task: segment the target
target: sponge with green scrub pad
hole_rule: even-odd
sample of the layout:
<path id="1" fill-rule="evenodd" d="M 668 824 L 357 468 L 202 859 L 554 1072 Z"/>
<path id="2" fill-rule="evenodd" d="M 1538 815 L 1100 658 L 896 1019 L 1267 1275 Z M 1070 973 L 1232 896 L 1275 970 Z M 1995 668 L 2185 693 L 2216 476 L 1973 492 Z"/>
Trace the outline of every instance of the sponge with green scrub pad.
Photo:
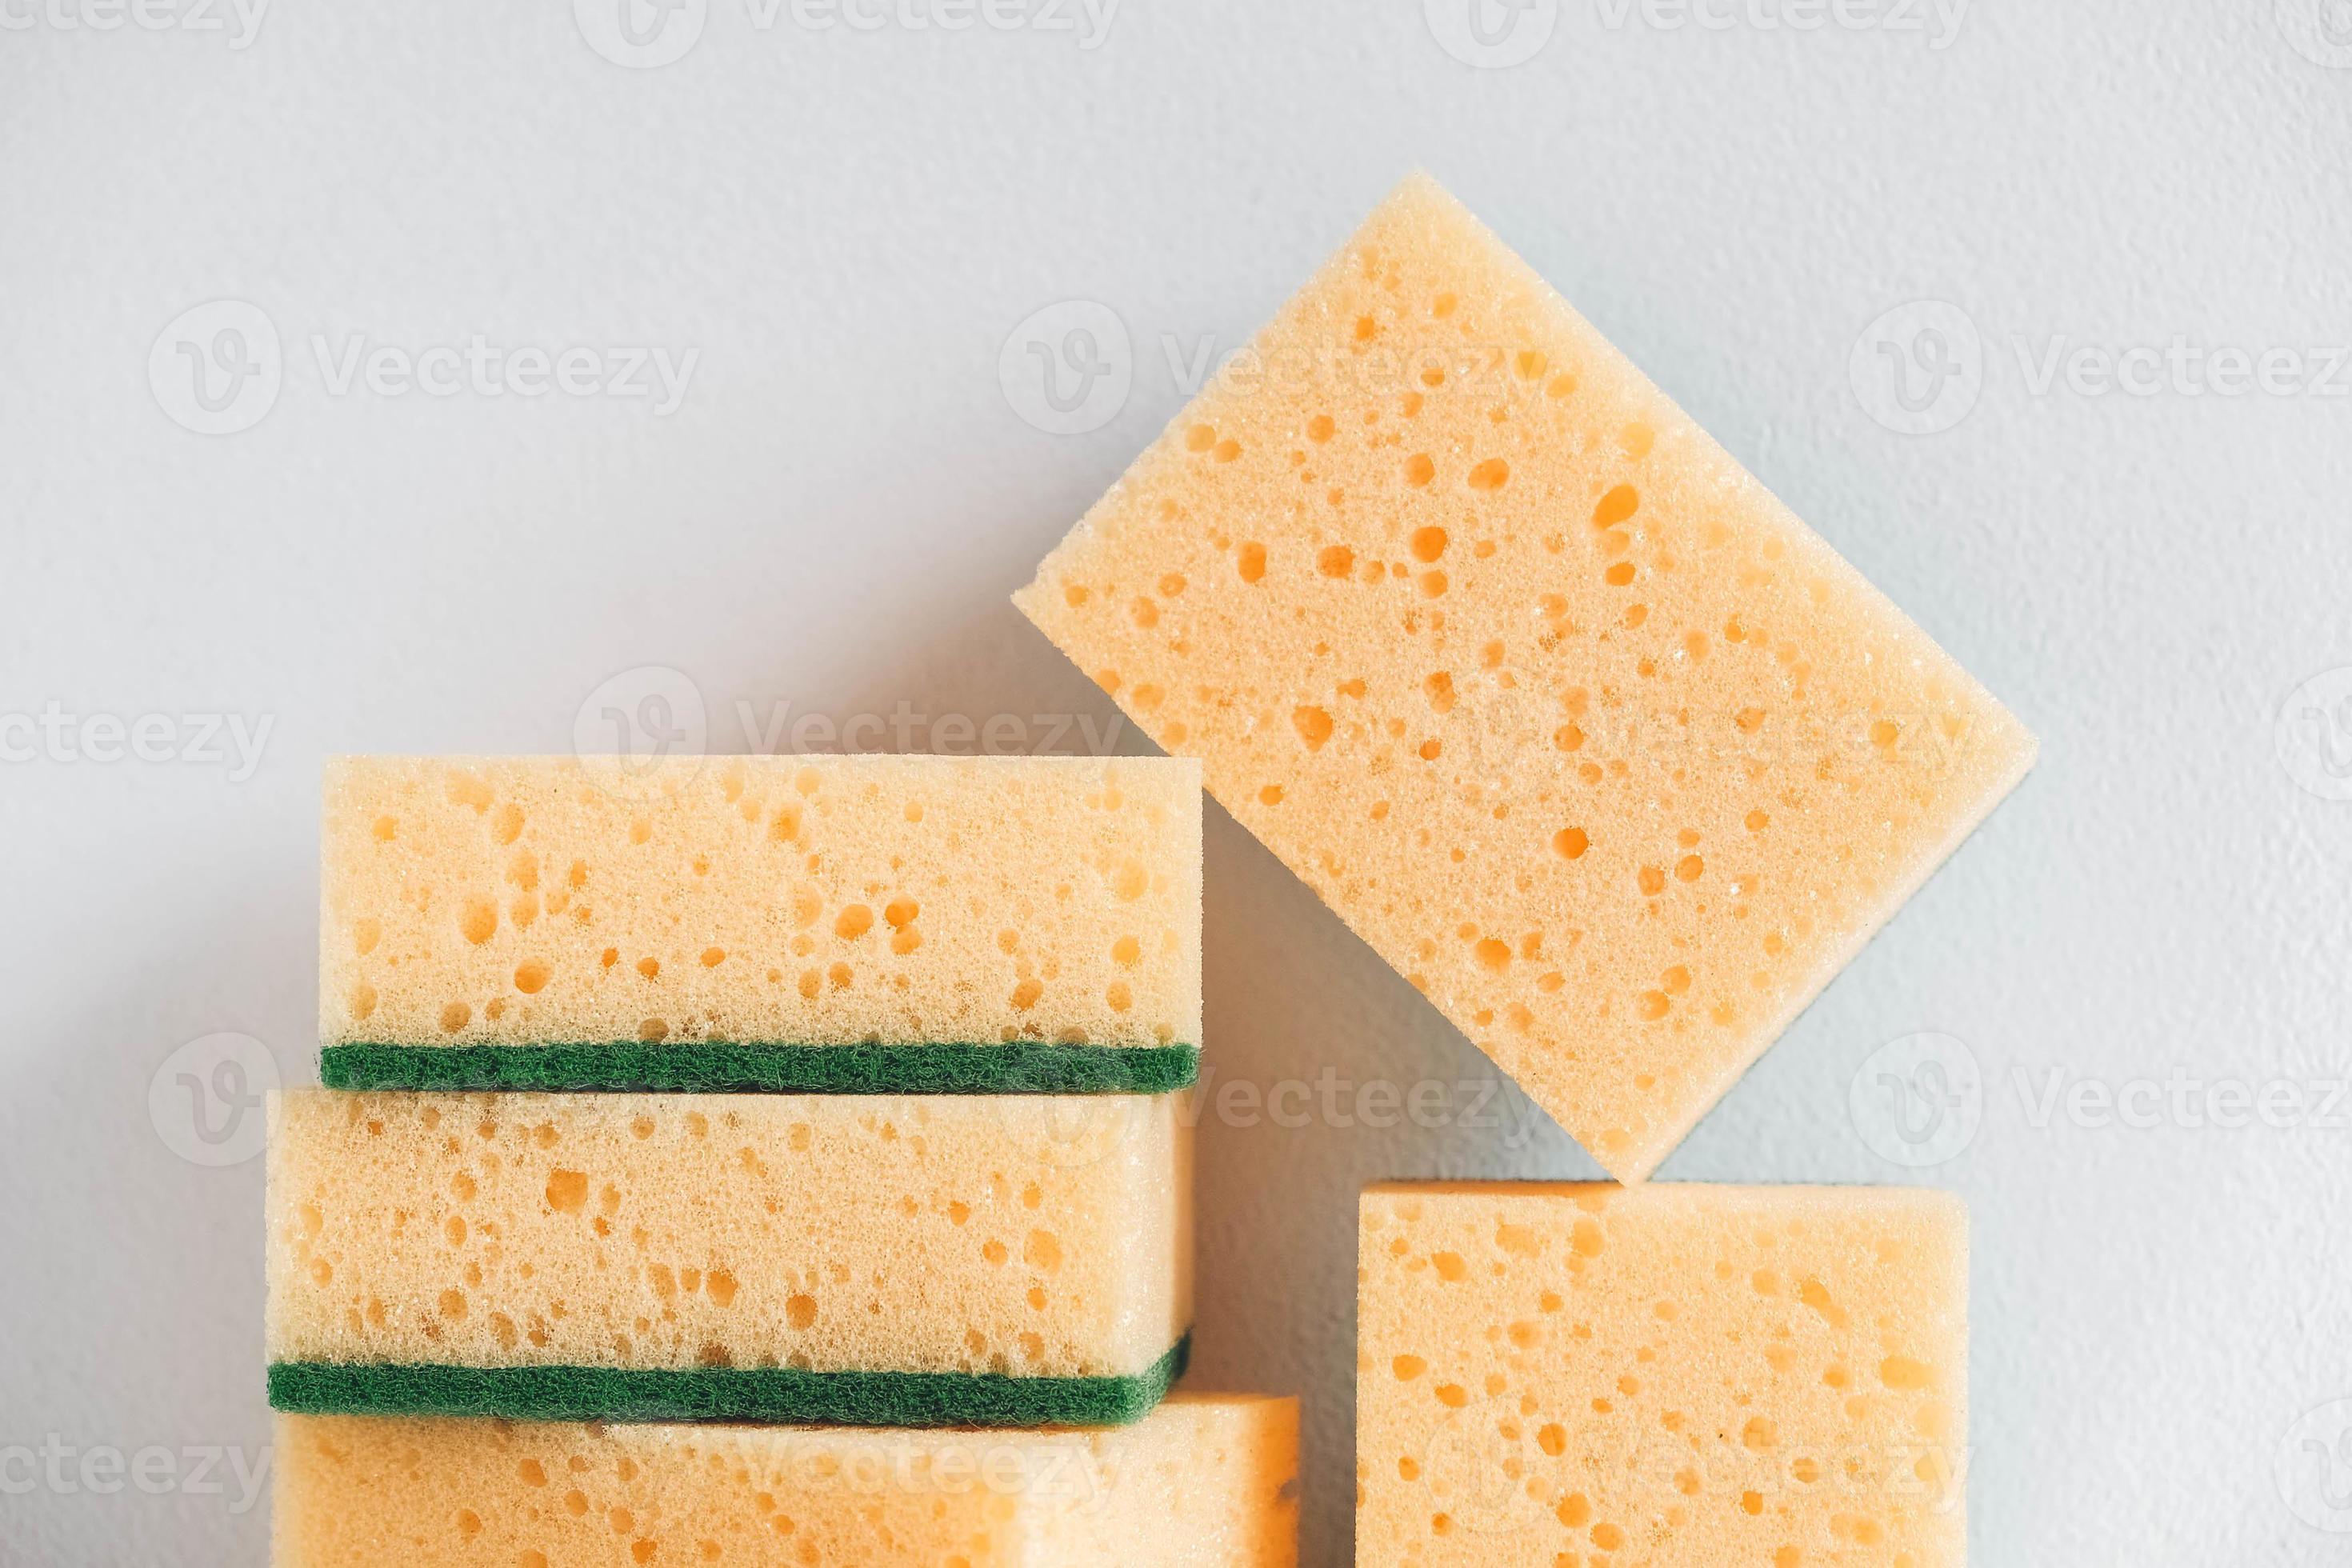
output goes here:
<path id="1" fill-rule="evenodd" d="M 1200 1037 L 1201 815 L 1198 764 L 1160 758 L 677 757 L 619 768 L 604 759 L 346 757 L 330 763 L 324 790 L 321 922 L 322 1079 L 352 1089 L 666 1090 L 835 1093 L 1160 1093 L 1193 1081 Z"/>
<path id="2" fill-rule="evenodd" d="M 303 1412 L 446 1414 L 577 1420 L 759 1420 L 906 1426 L 1124 1423 L 1146 1414 L 1182 1369 L 1191 1319 L 1191 1135 L 1179 1096 L 872 1097 L 368 1094 L 295 1089 L 272 1097 L 268 1189 L 268 1340 L 272 1404 Z"/>

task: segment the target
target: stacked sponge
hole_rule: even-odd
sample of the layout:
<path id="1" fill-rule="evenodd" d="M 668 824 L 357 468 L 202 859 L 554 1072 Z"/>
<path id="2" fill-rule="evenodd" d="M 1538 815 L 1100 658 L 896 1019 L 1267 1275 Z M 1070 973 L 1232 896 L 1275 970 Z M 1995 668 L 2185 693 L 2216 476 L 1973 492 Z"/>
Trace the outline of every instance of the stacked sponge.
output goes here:
<path id="1" fill-rule="evenodd" d="M 1051 1505 L 1016 1477 L 1011 1513 L 990 1500 L 958 1555 L 971 1563 L 1076 1561 L 1055 1545 L 1155 1495 L 1214 1494 L 1284 1534 L 1286 1404 L 1215 1402 L 1153 1414 L 1186 1361 L 1191 1310 L 1190 1123 L 1176 1096 L 1195 1076 L 1200 1017 L 1200 796 L 1195 765 L 1163 760 L 671 759 L 630 771 L 568 759 L 343 759 L 328 772 L 322 856 L 322 1089 L 286 1091 L 270 1107 L 268 1321 L 270 1398 L 284 1414 L 278 1552 L 285 1562 L 385 1561 L 422 1545 L 463 1562 L 573 1561 L 563 1533 L 593 1501 L 611 1527 L 594 1539 L 641 1562 L 750 1477 L 790 1461 L 832 1474 L 837 1443 L 814 1431 L 603 1426 L 698 1421 L 854 1424 L 927 1467 L 954 1458 L 914 1428 L 1141 1425 L 1098 1468 L 1159 1477 Z M 845 1544 L 871 1516 L 807 1477 L 753 1486 L 738 1519 L 696 1538 L 703 1559 L 746 1560 L 728 1531 L 757 1527 L 748 1561 L 954 1561 Z M 1170 1436 L 1183 1423 L 1227 1423 L 1223 1447 Z M 901 1505 L 944 1520 L 928 1481 Z M 410 1516 L 429 1499 L 464 1497 L 439 1519 Z M 604 1483 L 553 1486 L 561 1466 Z"/>
<path id="2" fill-rule="evenodd" d="M 1201 820 L 1197 765 L 1157 760 L 877 758 L 668 758 L 620 776 L 596 760 L 346 758 L 329 767 L 324 816 L 320 1018 L 325 1080 L 337 1088 L 635 1089 L 846 1092 L 1163 1091 L 1191 1082 L 1200 1035 Z"/>

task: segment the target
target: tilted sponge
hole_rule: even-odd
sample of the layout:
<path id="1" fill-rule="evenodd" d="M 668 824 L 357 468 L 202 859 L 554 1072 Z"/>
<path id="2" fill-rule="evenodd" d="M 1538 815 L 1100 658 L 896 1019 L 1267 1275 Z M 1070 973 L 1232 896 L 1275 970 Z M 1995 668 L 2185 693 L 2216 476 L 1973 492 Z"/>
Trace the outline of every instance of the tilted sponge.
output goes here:
<path id="1" fill-rule="evenodd" d="M 1191 1310 L 1191 1136 L 1177 1097 L 845 1097 L 360 1094 L 296 1089 L 272 1097 L 268 1182 L 268 1334 L 273 1402 L 293 1409 L 485 1414 L 560 1418 L 853 1420 L 883 1426 L 1134 1420 L 1180 1372 Z"/>
<path id="2" fill-rule="evenodd" d="M 1168 751 L 1202 758 L 1209 790 L 1622 1180 L 1642 1179 L 2030 766 L 2032 740 L 1979 685 L 1741 468 L 1550 289 L 1432 182 L 1410 180 L 1087 514 L 1015 602 Z"/>
<path id="3" fill-rule="evenodd" d="M 865 1092 L 1156 1091 L 1188 1082 L 1200 1037 L 1201 813 L 1197 763 L 1162 759 L 862 757 L 685 758 L 624 763 L 611 759 L 345 757 L 328 764 L 323 809 L 320 1007 L 326 1081 L 345 1088 L 730 1089 Z"/>
<path id="4" fill-rule="evenodd" d="M 1297 1406 L 1286 1398 L 1176 1395 L 1138 1426 L 1113 1431 L 985 1433 L 725 1426 L 610 1426 L 280 1415 L 278 1420 L 274 1562 L 281 1568 L 405 1568 L 416 1563 L 477 1563 L 499 1568 L 664 1563 L 929 1568 L 1293 1568 L 1297 1559 Z"/>
<path id="5" fill-rule="evenodd" d="M 1361 1199 L 1359 1263 L 1358 1561 L 1392 1566 L 1525 1563 L 1757 1568 L 1842 1563 L 1958 1568 L 1965 1556 L 1967 1240 L 1965 1208 L 1948 1195 L 1906 1189 L 1741 1188 L 1668 1184 L 1650 1186 L 1479 1184 L 1373 1187 Z"/>

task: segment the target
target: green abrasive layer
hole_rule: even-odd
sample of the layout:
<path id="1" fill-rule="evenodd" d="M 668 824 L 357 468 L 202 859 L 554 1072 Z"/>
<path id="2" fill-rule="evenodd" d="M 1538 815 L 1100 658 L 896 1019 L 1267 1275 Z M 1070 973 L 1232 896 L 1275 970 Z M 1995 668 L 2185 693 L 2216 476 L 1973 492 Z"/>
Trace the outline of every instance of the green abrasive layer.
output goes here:
<path id="1" fill-rule="evenodd" d="M 636 1042 L 519 1046 L 413 1046 L 369 1043 L 330 1045 L 321 1051 L 321 1080 L 327 1088 L 348 1090 L 542 1091 L 865 1094 L 1161 1094 L 1192 1087 L 1197 1077 L 1199 1048 L 1187 1045 L 1129 1047 L 1025 1043 L 805 1046 L 703 1041 L 657 1045 Z"/>
<path id="2" fill-rule="evenodd" d="M 268 1372 L 268 1401 L 277 1410 L 310 1415 L 440 1415 L 541 1421 L 644 1423 L 711 1421 L 893 1427 L 1121 1426 L 1139 1420 L 1158 1405 L 1189 1362 L 1189 1334 L 1146 1373 L 1123 1378 L 1024 1377 L 995 1373 L 801 1371 L 782 1368 L 622 1368 L 564 1366 L 459 1367 L 447 1365 L 296 1362 L 272 1363 Z"/>

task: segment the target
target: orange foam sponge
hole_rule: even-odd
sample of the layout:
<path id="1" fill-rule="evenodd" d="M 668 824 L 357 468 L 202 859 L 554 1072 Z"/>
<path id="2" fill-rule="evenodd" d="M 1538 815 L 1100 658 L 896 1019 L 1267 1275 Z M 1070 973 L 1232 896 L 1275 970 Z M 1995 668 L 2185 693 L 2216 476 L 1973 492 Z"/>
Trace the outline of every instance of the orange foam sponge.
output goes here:
<path id="1" fill-rule="evenodd" d="M 400 1568 L 441 1562 L 525 1568 L 556 1565 L 827 1564 L 873 1568 L 1291 1568 L 1297 1560 L 1297 1402 L 1255 1396 L 1178 1394 L 1138 1425 L 1122 1430 L 992 1433 L 790 1427 L 615 1426 L 283 1415 L 278 1421 L 274 1561 L 282 1568 Z"/>
<path id="2" fill-rule="evenodd" d="M 1745 470 L 1540 279 L 1433 182 L 1409 179 L 1083 518 L 1015 602 L 1164 748 L 1202 760 L 1209 790 L 1622 1181 L 1643 1178 L 2031 765 L 2034 742 L 1983 688 Z"/>
<path id="3" fill-rule="evenodd" d="M 1359 1264 L 1358 1561 L 1392 1565 L 1674 1563 L 1678 1568 L 1785 1568 L 1861 1563 L 1958 1568 L 1966 1559 L 1967 1225 L 1963 1205 L 1944 1194 L 1899 1189 L 1464 1184 L 1373 1187 L 1361 1198 Z"/>
<path id="4" fill-rule="evenodd" d="M 1201 806 L 1197 764 L 1161 759 L 852 757 L 667 758 L 618 771 L 607 759 L 344 757 L 328 764 L 323 811 L 320 1005 L 324 1080 L 336 1088 L 940 1093 L 1163 1092 L 1192 1081 L 1200 1040 Z"/>

